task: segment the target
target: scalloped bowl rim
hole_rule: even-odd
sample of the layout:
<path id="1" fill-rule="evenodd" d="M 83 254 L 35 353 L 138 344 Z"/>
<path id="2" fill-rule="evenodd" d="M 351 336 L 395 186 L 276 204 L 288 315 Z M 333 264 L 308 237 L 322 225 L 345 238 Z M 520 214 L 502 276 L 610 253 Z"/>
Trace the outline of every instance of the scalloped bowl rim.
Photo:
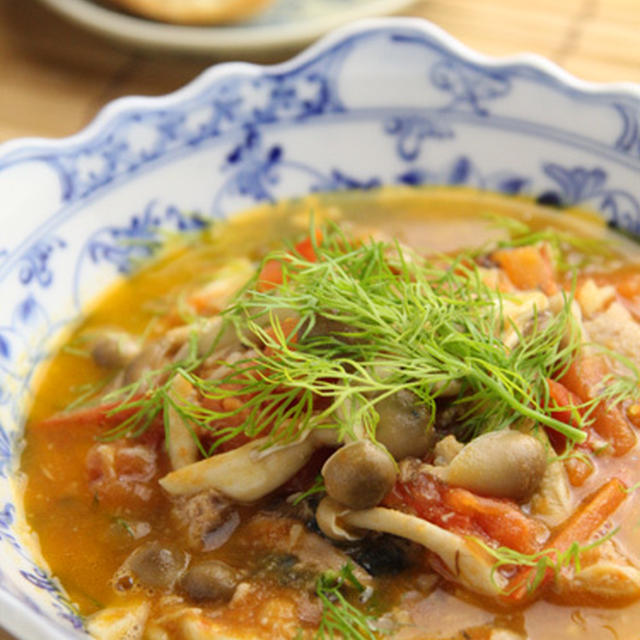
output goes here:
<path id="1" fill-rule="evenodd" d="M 440 42 L 454 53 L 469 62 L 486 68 L 498 70 L 516 67 L 527 67 L 538 71 L 557 83 L 584 95 L 608 97 L 619 95 L 640 101 L 640 84 L 629 82 L 598 83 L 579 78 L 543 56 L 531 53 L 522 53 L 501 57 L 485 55 L 469 47 L 440 27 L 423 19 L 406 17 L 361 19 L 335 30 L 287 61 L 271 65 L 242 62 L 222 62 L 206 69 L 184 86 L 171 93 L 159 96 L 148 96 L 136 95 L 117 98 L 100 109 L 91 122 L 77 133 L 62 138 L 32 137 L 23 137 L 0 144 L 0 161 L 7 159 L 21 149 L 28 151 L 33 147 L 50 150 L 72 148 L 90 140 L 101 130 L 107 128 L 120 114 L 135 111 L 150 111 L 184 101 L 197 95 L 201 89 L 223 77 L 236 73 L 255 74 L 266 72 L 286 74 L 311 62 L 323 52 L 330 49 L 338 43 L 358 34 L 392 26 L 417 28 Z"/>
<path id="2" fill-rule="evenodd" d="M 629 82 L 599 83 L 583 80 L 569 73 L 553 62 L 537 54 L 522 53 L 498 58 L 479 53 L 464 44 L 439 27 L 420 18 L 374 18 L 357 21 L 337 29 L 289 60 L 275 65 L 263 65 L 241 62 L 220 63 L 204 71 L 182 88 L 162 96 L 130 96 L 116 99 L 104 106 L 88 125 L 75 134 L 63 138 L 23 137 L 0 144 L 0 163 L 29 160 L 43 151 L 52 152 L 82 147 L 94 139 L 123 113 L 142 112 L 171 107 L 197 96 L 203 89 L 222 78 L 238 74 L 258 76 L 263 73 L 284 74 L 303 67 L 339 43 L 359 34 L 395 27 L 416 29 L 438 42 L 447 50 L 469 63 L 491 70 L 514 68 L 527 68 L 541 73 L 558 86 L 567 88 L 583 96 L 624 97 L 640 104 L 640 85 Z M 46 618 L 35 613 L 10 593 L 0 588 L 0 619 L 5 627 L 19 638 L 26 639 L 37 637 L 65 640 L 81 636 L 50 626 Z"/>

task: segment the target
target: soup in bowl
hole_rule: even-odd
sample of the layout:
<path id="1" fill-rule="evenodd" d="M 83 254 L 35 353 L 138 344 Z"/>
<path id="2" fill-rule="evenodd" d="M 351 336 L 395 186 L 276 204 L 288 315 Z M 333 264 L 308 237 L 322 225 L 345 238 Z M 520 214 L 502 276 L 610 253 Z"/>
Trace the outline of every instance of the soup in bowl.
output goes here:
<path id="1" fill-rule="evenodd" d="M 525 58 L 501 63 L 482 60 L 422 21 L 367 22 L 337 33 L 291 62 L 270 69 L 238 64 L 218 67 L 172 97 L 120 100 L 77 137 L 58 142 L 27 140 L 3 147 L 0 181 L 13 217 L 2 256 L 2 466 L 3 622 L 22 637 L 173 638 L 230 637 L 545 638 L 579 632 L 595 639 L 611 627 L 622 638 L 637 624 L 640 583 L 634 527 L 637 521 L 637 254 L 634 242 L 611 227 L 633 233 L 637 225 L 637 91 L 622 86 L 598 90 L 571 80 L 545 62 Z"/>

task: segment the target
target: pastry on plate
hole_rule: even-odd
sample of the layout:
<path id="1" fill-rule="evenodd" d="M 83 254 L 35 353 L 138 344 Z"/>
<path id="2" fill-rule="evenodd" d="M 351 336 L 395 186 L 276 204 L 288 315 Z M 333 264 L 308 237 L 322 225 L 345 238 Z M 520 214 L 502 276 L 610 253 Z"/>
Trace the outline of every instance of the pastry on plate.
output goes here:
<path id="1" fill-rule="evenodd" d="M 166 22 L 188 24 L 210 24 L 239 21 L 249 17 L 259 12 L 271 4 L 274 0 L 110 0 L 112 4 L 116 5 L 126 10 L 148 18 Z"/>

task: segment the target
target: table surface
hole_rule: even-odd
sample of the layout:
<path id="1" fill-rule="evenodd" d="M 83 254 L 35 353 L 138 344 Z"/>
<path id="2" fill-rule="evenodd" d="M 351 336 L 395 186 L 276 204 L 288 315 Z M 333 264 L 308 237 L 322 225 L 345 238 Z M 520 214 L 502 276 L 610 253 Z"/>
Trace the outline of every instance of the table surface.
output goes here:
<path id="1" fill-rule="evenodd" d="M 0 0 L 0 141 L 22 136 L 62 136 L 74 133 L 91 121 L 101 106 L 116 97 L 129 94 L 162 94 L 180 87 L 209 65 L 220 60 L 143 52 L 123 48 L 66 22 L 34 0 Z M 427 18 L 440 25 L 471 47 L 488 54 L 500 56 L 523 51 L 531 51 L 545 56 L 582 78 L 599 81 L 640 81 L 640 49 L 637 38 L 640 27 L 640 8 L 636 0 L 422 0 L 406 13 Z"/>
<path id="2" fill-rule="evenodd" d="M 87 125 L 105 103 L 119 96 L 131 94 L 158 95 L 177 89 L 218 59 L 152 53 L 123 48 L 66 22 L 33 0 L 0 0 L 0 141 L 22 136 L 66 136 Z M 640 4 L 635 0 L 423 0 L 405 14 L 425 17 L 441 26 L 469 46 L 487 54 L 499 56 L 528 51 L 544 55 L 581 78 L 597 81 L 631 81 L 640 83 L 640 48 L 637 35 L 640 30 Z M 11 639 L 0 629 L 0 640 Z"/>

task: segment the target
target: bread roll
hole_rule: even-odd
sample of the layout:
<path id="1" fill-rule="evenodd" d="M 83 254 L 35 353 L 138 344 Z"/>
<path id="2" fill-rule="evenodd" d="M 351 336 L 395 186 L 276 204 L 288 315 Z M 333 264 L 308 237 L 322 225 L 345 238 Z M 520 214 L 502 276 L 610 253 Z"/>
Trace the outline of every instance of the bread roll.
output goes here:
<path id="1" fill-rule="evenodd" d="M 166 22 L 186 24 L 211 24 L 238 21 L 249 17 L 267 7 L 274 0 L 111 0 L 112 3 L 126 10 L 148 18 Z"/>

